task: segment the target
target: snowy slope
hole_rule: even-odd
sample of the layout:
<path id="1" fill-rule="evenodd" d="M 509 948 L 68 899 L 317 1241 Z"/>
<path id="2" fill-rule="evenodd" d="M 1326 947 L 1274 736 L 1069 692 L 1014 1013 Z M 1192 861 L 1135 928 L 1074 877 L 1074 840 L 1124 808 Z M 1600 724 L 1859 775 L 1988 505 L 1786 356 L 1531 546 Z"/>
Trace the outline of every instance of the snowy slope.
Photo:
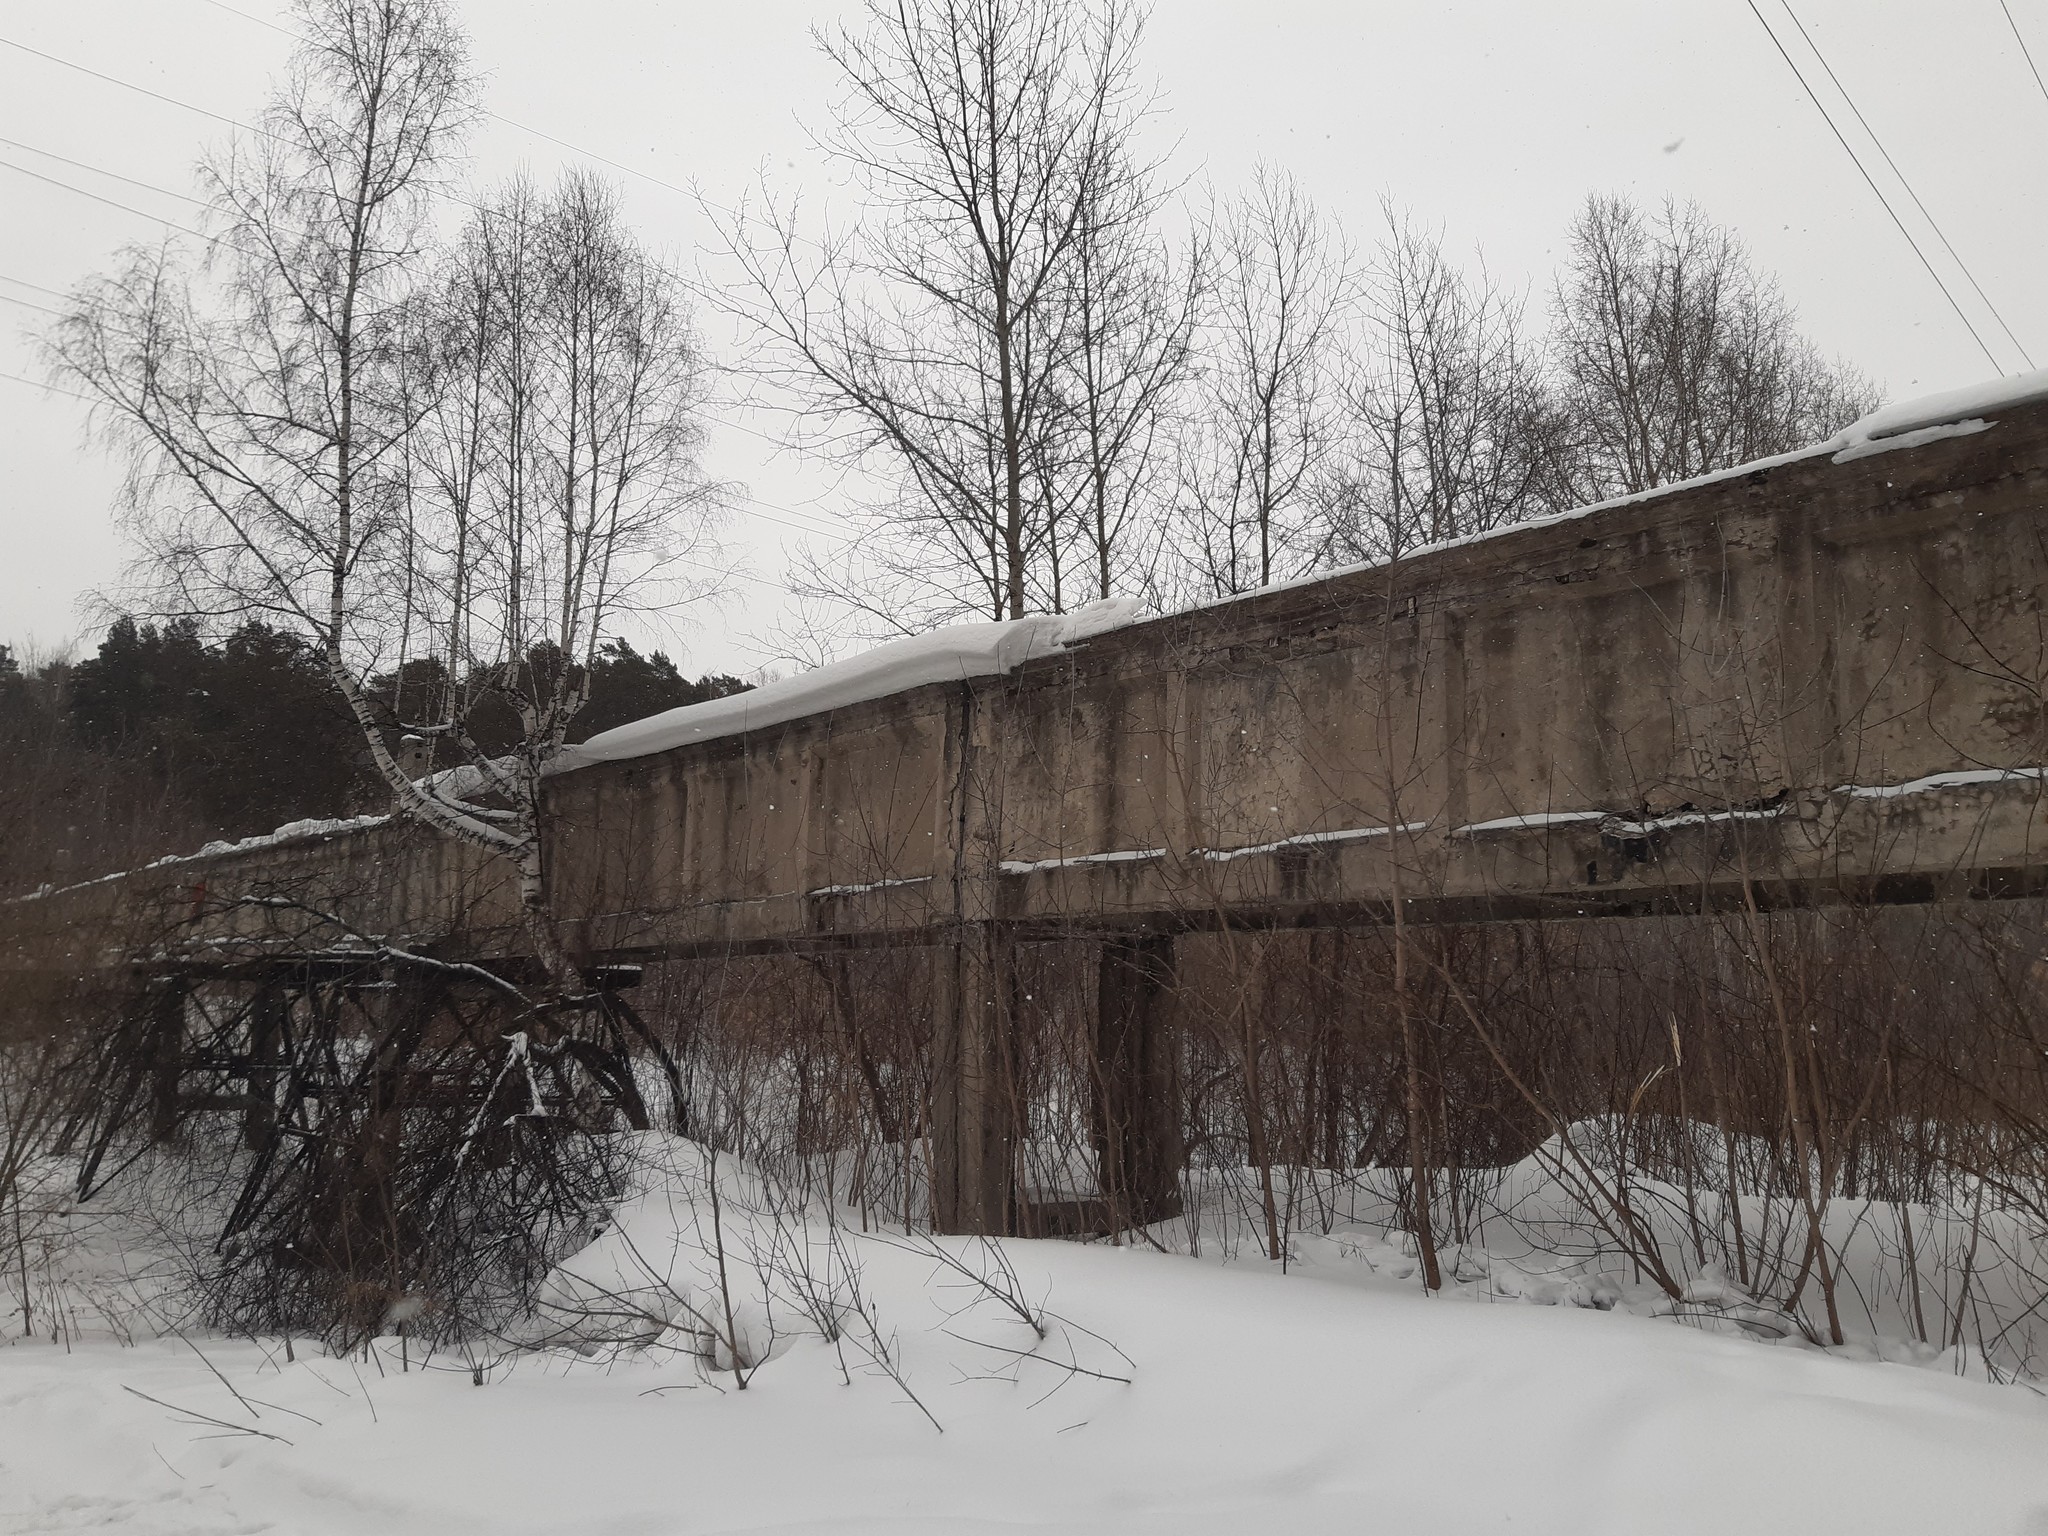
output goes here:
<path id="1" fill-rule="evenodd" d="M 1255 1261 L 1223 1265 L 1140 1248 L 1013 1240 L 1002 1247 L 1030 1304 L 1047 1312 L 1046 1340 L 915 1244 L 881 1234 L 844 1237 L 866 1306 L 893 1347 L 900 1383 L 851 1343 L 833 1344 L 789 1322 L 743 1392 L 730 1374 L 664 1343 L 671 1318 L 717 1316 L 702 1189 L 653 1179 L 565 1272 L 553 1295 L 566 1306 L 580 1286 L 633 1302 L 633 1346 L 482 1351 L 484 1386 L 460 1351 L 428 1360 L 386 1338 L 369 1358 L 327 1359 L 306 1344 L 167 1337 L 135 1346 L 17 1342 L 0 1350 L 0 1532 L 219 1533 L 662 1536 L 668 1533 L 1064 1532 L 1188 1536 L 1380 1531 L 1607 1533 L 2038 1533 L 2048 1528 L 2048 1404 L 2032 1390 L 1697 1330 L 1628 1313 L 1418 1294 L 1406 1265 L 1364 1262 L 1343 1236 L 1306 1242 L 1291 1274 Z M 761 1246 L 819 1234 L 815 1207 L 792 1227 L 753 1173 L 722 1161 L 722 1248 L 737 1276 Z M 742 1300 L 736 1333 L 763 1340 L 768 1313 Z M 984 1273 L 992 1250 L 950 1238 L 944 1250 Z"/>
<path id="2" fill-rule="evenodd" d="M 610 1533 L 1154 1532 L 1185 1536 L 1408 1530 L 1604 1534 L 2024 1533 L 2048 1523 L 2048 1415 L 2035 1397 L 1913 1370 L 1771 1349 L 1596 1312 L 1453 1304 L 1122 1249 L 1017 1243 L 1019 1266 L 1063 1308 L 1138 1361 L 1131 1386 L 1095 1381 L 975 1379 L 1001 1362 L 931 1333 L 912 1341 L 913 1379 L 945 1430 L 939 1434 L 883 1379 L 842 1383 L 829 1346 L 806 1340 L 741 1393 L 701 1385 L 686 1364 L 533 1362 L 480 1389 L 461 1368 L 400 1373 L 394 1347 L 372 1363 L 303 1359 L 287 1365 L 275 1345 L 204 1342 L 208 1358 L 260 1409 L 253 1420 L 184 1343 L 0 1350 L 0 1532 L 290 1532 L 300 1536 Z M 125 1388 L 291 1441 L 229 1435 L 131 1395 Z M 907 1331 L 940 1321 L 935 1309 L 894 1319 Z"/>

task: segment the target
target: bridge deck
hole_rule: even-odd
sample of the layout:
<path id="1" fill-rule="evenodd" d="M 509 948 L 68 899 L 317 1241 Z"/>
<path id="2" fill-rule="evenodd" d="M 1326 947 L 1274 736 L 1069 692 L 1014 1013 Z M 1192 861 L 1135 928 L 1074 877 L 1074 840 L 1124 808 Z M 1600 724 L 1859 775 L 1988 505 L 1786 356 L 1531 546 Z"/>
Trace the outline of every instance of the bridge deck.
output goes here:
<path id="1" fill-rule="evenodd" d="M 575 948 L 594 956 L 910 941 L 966 923 L 1013 923 L 1021 933 L 1373 920 L 1399 899 L 1416 918 L 1634 913 L 1740 900 L 1928 899 L 2016 894 L 2043 886 L 2047 552 L 2048 404 L 1836 454 L 1825 451 L 1348 573 L 1111 630 L 1001 674 L 940 683 L 560 774 L 551 781 L 553 897 Z M 482 958 L 519 950 L 509 880 L 477 853 L 389 822 L 157 866 L 5 908 L 6 964 L 73 969 L 171 945 L 190 953 L 304 930 L 280 898 L 335 917 L 348 932 L 437 943 Z M 257 892 L 272 904 L 225 908 L 219 897 Z"/>

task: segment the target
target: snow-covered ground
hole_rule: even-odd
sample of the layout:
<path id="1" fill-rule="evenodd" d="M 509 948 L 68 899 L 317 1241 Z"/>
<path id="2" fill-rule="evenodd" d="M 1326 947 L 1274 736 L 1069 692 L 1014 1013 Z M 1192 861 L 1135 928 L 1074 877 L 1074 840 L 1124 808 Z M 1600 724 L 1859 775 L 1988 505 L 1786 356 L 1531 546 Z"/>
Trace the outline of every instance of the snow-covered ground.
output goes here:
<path id="1" fill-rule="evenodd" d="M 1397 1241 L 1362 1231 L 1299 1239 L 1287 1273 L 1256 1259 L 1222 1263 L 1124 1245 L 862 1236 L 780 1200 L 745 1168 L 720 1164 L 716 1213 L 696 1150 L 673 1143 L 610 1228 L 557 1275 L 524 1345 L 423 1352 L 393 1336 L 347 1359 L 310 1345 L 168 1333 L 125 1345 L 76 1317 L 63 1337 L 0 1348 L 0 1532 L 320 1533 L 1017 1532 L 1358 1532 L 2048 1532 L 2048 1401 L 2031 1388 L 1960 1379 L 1930 1350 L 1919 1366 L 1716 1333 L 1618 1308 L 1521 1305 L 1496 1283 L 1425 1298 Z M 841 1337 L 828 1341 L 806 1312 L 835 1315 Z M 742 1391 L 728 1341 L 754 1366 Z M 1526 1300 L 1589 1299 L 1526 1285 Z M 132 1259 L 103 1244 L 102 1269 Z"/>

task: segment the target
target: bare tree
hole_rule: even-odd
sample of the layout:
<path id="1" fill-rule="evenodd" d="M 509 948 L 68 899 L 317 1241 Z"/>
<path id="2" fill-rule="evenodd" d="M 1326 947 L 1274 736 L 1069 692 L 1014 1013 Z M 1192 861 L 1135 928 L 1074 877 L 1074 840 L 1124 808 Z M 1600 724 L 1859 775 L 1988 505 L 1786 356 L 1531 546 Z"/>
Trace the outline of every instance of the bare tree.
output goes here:
<path id="1" fill-rule="evenodd" d="M 1155 225 L 1162 198 L 1151 172 L 1120 153 L 1112 155 L 1090 186 L 1060 305 L 1065 324 L 1057 371 L 1058 429 L 1055 453 L 1043 461 L 1046 501 L 1054 512 L 1047 554 L 1050 606 L 1058 611 L 1082 596 L 1102 598 L 1145 591 L 1155 581 L 1153 566 L 1170 517 L 1172 496 L 1166 460 L 1196 363 L 1195 335 L 1206 283 L 1207 254 L 1201 242 L 1192 240 L 1177 263 Z"/>
<path id="2" fill-rule="evenodd" d="M 1710 220 L 1697 205 L 1668 202 L 1652 215 L 1621 196 L 1590 196 L 1569 231 L 1568 256 L 1554 288 L 1553 352 L 1573 442 L 1560 464 L 1567 496 L 1581 502 L 1644 490 L 1796 448 L 1825 437 L 1878 403 L 1876 387 L 1851 368 L 1825 359 L 1796 329 L 1796 316 L 1771 277 L 1757 272 L 1738 237 Z"/>
<path id="3" fill-rule="evenodd" d="M 1214 220 L 1215 277 L 1204 339 L 1205 387 L 1179 473 L 1185 553 L 1198 591 L 1214 594 L 1243 592 L 1310 569 L 1328 548 L 1317 495 L 1334 446 L 1339 347 L 1352 281 L 1348 251 L 1289 175 L 1262 166 L 1249 193 L 1224 207 Z"/>
<path id="4" fill-rule="evenodd" d="M 469 119 L 472 90 L 463 43 L 439 0 L 312 0 L 300 16 L 309 37 L 255 135 L 202 165 L 217 211 L 207 262 L 195 269 L 176 247 L 130 251 L 122 270 L 84 285 L 50 339 L 55 370 L 103 401 L 102 423 L 131 453 L 129 528 L 144 550 L 140 569 L 180 611 L 225 616 L 255 612 L 319 638 L 333 680 L 357 713 L 386 777 L 405 782 L 377 732 L 359 658 L 374 653 L 397 609 L 388 575 L 402 551 L 397 459 L 412 426 L 398 385 L 406 295 L 426 255 L 425 206 Z"/>
<path id="5" fill-rule="evenodd" d="M 1469 277 L 1444 256 L 1440 238 L 1385 204 L 1386 233 L 1365 274 L 1361 332 L 1345 378 L 1346 462 L 1332 477 L 1334 540 L 1342 557 L 1388 559 L 1421 545 L 1485 531 L 1547 509 L 1557 418 L 1519 297 L 1503 291 L 1483 272 Z"/>
<path id="6" fill-rule="evenodd" d="M 549 201 L 521 192 L 481 218 L 439 288 L 427 204 L 446 176 L 474 107 L 464 42 L 441 0 L 304 0 L 299 21 L 308 40 L 254 135 L 202 166 L 215 206 L 208 258 L 195 266 L 173 247 L 131 251 L 120 271 L 82 286 L 48 342 L 54 371 L 101 402 L 103 427 L 130 455 L 129 529 L 143 550 L 137 573 L 171 611 L 226 618 L 256 614 L 313 639 L 401 810 L 514 862 L 536 951 L 563 984 L 574 980 L 547 916 L 538 777 L 582 701 L 578 669 L 635 582 L 662 563 L 677 511 L 693 503 L 697 351 L 670 280 L 625 237 L 608 197 L 574 177 Z M 396 757 L 374 677 L 406 662 L 417 632 L 457 675 L 479 674 L 516 707 L 523 740 L 509 762 L 474 753 L 463 783 L 419 775 Z M 429 728 L 461 741 L 460 708 L 444 700 Z M 496 810 L 464 794 L 495 791 Z"/>
<path id="7" fill-rule="evenodd" d="M 826 148 L 865 195 L 863 223 L 814 247 L 797 235 L 794 210 L 773 208 L 733 229 L 728 244 L 745 277 L 736 305 L 764 339 L 763 372 L 793 387 L 803 410 L 847 459 L 879 472 L 899 493 L 874 513 L 864 546 L 885 594 L 869 601 L 896 628 L 966 612 L 1013 618 L 1052 599 L 1039 572 L 1057 516 L 1048 496 L 1061 425 L 1068 306 L 1079 292 L 1112 303 L 1102 263 L 1129 246 L 1147 194 L 1106 192 L 1105 179 L 1134 176 L 1130 132 L 1145 108 L 1131 80 L 1143 13 L 1127 0 L 868 0 L 864 27 L 818 38 L 845 84 Z M 845 594 L 843 575 L 823 584 Z"/>
<path id="8" fill-rule="evenodd" d="M 705 364 L 677 283 L 622 227 L 611 192 L 590 176 L 571 172 L 548 197 L 519 182 L 479 208 L 436 286 L 421 295 L 408 385 L 422 409 L 407 450 L 417 471 L 406 478 L 410 633 L 440 665 L 441 686 L 412 730 L 454 741 L 471 773 L 428 783 L 429 798 L 462 814 L 458 794 L 484 788 L 511 808 L 495 825 L 514 839 L 531 926 L 547 932 L 541 780 L 586 700 L 590 668 L 609 628 L 652 595 L 677 596 L 692 589 L 680 567 L 708 541 L 723 495 L 698 469 Z M 517 748 L 497 759 L 479 744 L 471 715 L 485 707 L 518 720 Z"/>

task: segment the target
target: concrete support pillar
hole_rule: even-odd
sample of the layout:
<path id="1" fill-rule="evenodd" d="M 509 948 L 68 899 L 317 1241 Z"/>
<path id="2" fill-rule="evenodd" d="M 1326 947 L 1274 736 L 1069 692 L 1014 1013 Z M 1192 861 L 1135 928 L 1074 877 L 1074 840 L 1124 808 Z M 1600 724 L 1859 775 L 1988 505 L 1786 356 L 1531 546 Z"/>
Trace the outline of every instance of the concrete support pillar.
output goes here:
<path id="1" fill-rule="evenodd" d="M 164 981 L 149 1002 L 148 1046 L 151 1088 L 151 1139 L 160 1142 L 170 1139 L 177 1130 L 185 1038 L 186 984 L 180 977 Z"/>
<path id="2" fill-rule="evenodd" d="M 1015 1230 L 1014 1156 L 1020 1113 L 1013 1068 L 1016 1007 L 1015 940 L 1002 923 L 980 922 L 961 925 L 956 937 L 937 946 L 934 955 L 934 1090 L 932 1222 L 941 1233 L 1003 1235 Z"/>
<path id="3" fill-rule="evenodd" d="M 1093 1059 L 1096 1088 L 1092 1131 L 1097 1153 L 1101 1192 L 1115 1225 L 1143 1225 L 1180 1214 L 1183 1161 L 1178 1041 L 1170 1013 L 1175 984 L 1173 938 L 1164 934 L 1113 938 L 1102 943 L 1098 965 L 1098 1004 Z"/>
<path id="4" fill-rule="evenodd" d="M 243 1143 L 252 1150 L 262 1149 L 270 1140 L 276 1125 L 280 1051 L 289 999 L 282 985 L 275 982 L 263 982 L 250 1008 L 245 1091 L 248 1102 L 243 1118 Z"/>

